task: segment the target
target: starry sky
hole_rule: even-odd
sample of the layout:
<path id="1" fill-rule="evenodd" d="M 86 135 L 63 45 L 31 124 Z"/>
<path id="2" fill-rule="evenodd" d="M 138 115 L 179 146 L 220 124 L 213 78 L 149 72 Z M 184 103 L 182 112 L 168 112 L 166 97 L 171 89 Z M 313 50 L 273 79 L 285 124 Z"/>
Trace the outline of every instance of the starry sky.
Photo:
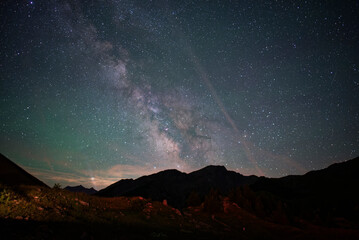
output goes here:
<path id="1" fill-rule="evenodd" d="M 100 189 L 123 178 L 133 178 L 167 169 L 176 169 L 187 173 L 209 165 L 223 165 L 228 169 L 247 175 L 251 174 L 278 177 L 293 174 L 300 174 L 359 156 L 359 1 L 248 1 L 164 1 L 160 0 L 56 1 L 25 0 L 21 1 L 1 1 L 0 69 L 1 85 L 1 121 L 0 152 L 51 186 L 59 182 L 62 186 L 79 184 Z"/>

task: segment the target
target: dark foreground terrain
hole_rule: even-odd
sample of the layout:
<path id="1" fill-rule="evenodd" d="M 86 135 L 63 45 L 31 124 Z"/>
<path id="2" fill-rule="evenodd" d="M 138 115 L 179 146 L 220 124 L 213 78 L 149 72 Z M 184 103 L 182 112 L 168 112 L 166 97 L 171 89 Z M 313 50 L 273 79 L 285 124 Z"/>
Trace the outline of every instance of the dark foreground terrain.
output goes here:
<path id="1" fill-rule="evenodd" d="M 359 239 L 359 231 L 351 226 L 331 227 L 318 226 L 303 220 L 298 219 L 290 223 L 276 223 L 272 220 L 258 217 L 234 203 L 227 197 L 215 200 L 207 198 L 206 202 L 197 207 L 191 207 L 185 208 L 180 211 L 169 206 L 164 202 L 154 202 L 138 197 L 126 197 L 102 198 L 81 193 L 74 193 L 60 189 L 52 189 L 35 186 L 24 186 L 10 187 L 2 185 L 0 189 L 0 221 L 1 239 L 265 239 Z"/>

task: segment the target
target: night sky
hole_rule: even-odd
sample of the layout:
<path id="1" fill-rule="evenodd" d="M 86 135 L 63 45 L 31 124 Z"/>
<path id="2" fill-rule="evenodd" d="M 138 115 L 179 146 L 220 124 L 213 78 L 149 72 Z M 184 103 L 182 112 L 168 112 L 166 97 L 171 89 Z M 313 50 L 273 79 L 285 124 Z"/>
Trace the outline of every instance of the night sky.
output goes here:
<path id="1" fill-rule="evenodd" d="M 123 178 L 133 178 L 167 169 L 176 169 L 187 173 L 209 165 L 223 165 L 228 169 L 247 175 L 253 174 L 274 177 L 304 173 L 359 156 L 359 1 L 156 1 L 116 1 L 54 1 L 19 1 L 1 1 L 0 69 L 1 85 L 1 123 L 0 152 L 48 184 L 95 186 L 97 190 Z"/>

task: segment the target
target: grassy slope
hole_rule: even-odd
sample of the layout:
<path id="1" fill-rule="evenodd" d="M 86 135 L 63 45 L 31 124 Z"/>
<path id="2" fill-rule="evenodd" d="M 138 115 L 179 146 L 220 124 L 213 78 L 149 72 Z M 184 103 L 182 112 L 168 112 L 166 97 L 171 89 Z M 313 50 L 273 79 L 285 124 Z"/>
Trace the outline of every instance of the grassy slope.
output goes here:
<path id="1" fill-rule="evenodd" d="M 318 227 L 302 222 L 297 227 L 276 224 L 263 220 L 227 201 L 224 202 L 224 211 L 214 214 L 204 212 L 200 207 L 184 209 L 181 213 L 177 210 L 158 202 L 153 202 L 137 197 L 102 198 L 69 192 L 64 190 L 25 186 L 14 188 L 0 186 L 0 226 L 1 238 L 8 239 L 264 239 L 359 239 L 359 231 L 347 229 L 331 229 Z"/>

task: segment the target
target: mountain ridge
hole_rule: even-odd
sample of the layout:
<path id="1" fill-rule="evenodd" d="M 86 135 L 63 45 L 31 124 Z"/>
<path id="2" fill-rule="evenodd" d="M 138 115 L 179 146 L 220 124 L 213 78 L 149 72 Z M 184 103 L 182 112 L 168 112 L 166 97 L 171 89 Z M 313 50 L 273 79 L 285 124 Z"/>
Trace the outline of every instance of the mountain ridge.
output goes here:
<path id="1" fill-rule="evenodd" d="M 99 192 L 92 187 L 91 188 L 87 188 L 81 185 L 76 185 L 78 186 L 67 186 L 63 189 L 70 191 L 71 192 L 78 192 L 85 193 L 91 195 L 96 193 Z"/>
<path id="2" fill-rule="evenodd" d="M 15 163 L 0 153 L 0 182 L 4 184 L 11 185 L 30 185 L 48 187 L 46 184 L 32 175 Z"/>
<path id="3" fill-rule="evenodd" d="M 174 169 L 165 170 L 157 173 L 135 179 L 123 179 L 99 191 L 96 195 L 109 197 L 116 196 L 140 196 L 154 200 L 162 201 L 165 200 L 171 205 L 180 208 L 185 207 L 188 196 L 193 192 L 197 192 L 202 199 L 212 188 L 220 189 L 222 194 L 228 194 L 231 189 L 246 184 L 252 183 L 258 178 L 255 176 L 249 176 L 247 177 L 233 171 L 229 171 L 223 166 L 217 166 L 211 165 L 190 173 L 184 173 Z"/>
<path id="4" fill-rule="evenodd" d="M 246 176 L 236 172 L 228 170 L 223 166 L 210 165 L 190 173 L 184 173 L 174 169 L 167 170 L 134 179 L 123 179 L 99 191 L 96 195 L 108 197 L 121 196 L 142 196 L 142 197 L 160 201 L 167 200 L 170 205 L 179 208 L 185 207 L 188 196 L 193 192 L 197 192 L 202 199 L 208 194 L 211 189 L 217 189 L 223 195 L 227 195 L 232 190 L 247 184 L 254 192 L 268 192 L 286 200 L 298 199 L 305 199 L 310 196 L 315 198 L 311 207 L 317 206 L 321 201 L 325 201 L 331 206 L 335 203 L 329 199 L 327 202 L 324 198 L 330 196 L 333 187 L 337 189 L 339 194 L 343 196 L 348 196 L 353 192 L 354 185 L 359 184 L 359 157 L 339 163 L 335 163 L 323 169 L 310 171 L 302 175 L 290 175 L 278 178 L 259 177 L 254 175 Z M 353 199 L 359 199 L 355 193 Z M 337 202 L 339 197 L 334 197 Z"/>

